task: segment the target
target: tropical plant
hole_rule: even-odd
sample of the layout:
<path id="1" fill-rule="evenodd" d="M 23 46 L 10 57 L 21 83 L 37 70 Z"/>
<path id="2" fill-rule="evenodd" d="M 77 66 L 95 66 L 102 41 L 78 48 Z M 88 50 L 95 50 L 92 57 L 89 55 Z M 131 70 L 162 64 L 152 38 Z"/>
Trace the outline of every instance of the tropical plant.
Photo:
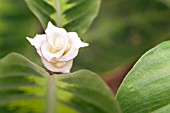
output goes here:
<path id="1" fill-rule="evenodd" d="M 19 53 L 11 53 L 4 57 L 0 61 L 0 113 L 85 113 L 169 113 L 170 109 L 170 73 L 170 41 L 164 42 L 153 48 L 147 52 L 140 58 L 129 72 L 123 81 L 115 97 L 112 92 L 98 74 L 95 73 L 86 69 L 79 70 L 77 69 L 84 67 L 94 71 L 100 74 L 106 73 L 119 65 L 125 66 L 138 57 L 145 50 L 151 46 L 165 39 L 169 38 L 169 24 L 168 17 L 170 13 L 168 0 L 156 1 L 157 2 L 141 0 L 139 1 L 132 0 L 108 1 L 108 3 L 103 5 L 108 8 L 114 9 L 113 15 L 100 13 L 99 17 L 93 26 L 86 35 L 86 32 L 96 17 L 100 9 L 101 1 L 99 0 L 25 0 L 25 2 L 30 9 L 40 22 L 43 28 L 39 29 L 34 26 L 38 26 L 30 14 L 23 4 L 23 1 L 17 0 L 14 2 L 11 0 L 1 1 L 0 8 L 2 15 L 0 23 L 1 42 L 1 52 L 0 56 L 4 56 L 7 53 L 14 51 Z M 36 53 L 30 45 L 26 44 L 26 35 L 34 35 L 38 30 L 43 32 L 49 21 L 58 27 L 62 27 L 71 32 L 76 32 L 87 41 L 91 42 L 89 49 L 80 52 L 80 56 L 75 62 L 76 64 L 73 70 L 78 70 L 72 73 L 58 74 L 60 73 L 50 72 L 34 63 L 39 59 L 36 55 Z M 12 14 L 17 14 L 23 19 L 13 18 L 9 19 L 8 15 Z M 101 21 L 101 16 L 109 20 L 101 24 L 96 24 Z M 20 10 L 12 7 L 16 6 L 21 3 L 20 7 L 26 10 Z M 108 30 L 112 28 L 112 22 L 115 24 L 113 34 Z M 22 23 L 23 27 L 15 28 L 20 23 Z M 91 38 L 98 35 L 98 39 Z M 156 31 L 152 33 L 148 33 L 148 31 Z M 155 7 L 150 9 L 151 4 Z M 13 26 L 8 30 L 8 26 Z M 98 51 L 98 49 L 103 49 L 103 51 Z M 32 60 L 33 61 L 28 60 L 25 56 Z M 111 37 L 115 34 L 116 38 Z M 113 64 L 112 64 L 117 59 L 119 60 Z M 132 11 L 133 7 L 136 11 Z M 146 18 L 142 18 L 145 14 Z M 15 42 L 19 42 L 16 44 L 12 44 Z M 26 56 L 19 54 L 20 52 Z M 11 38 L 10 43 L 8 38 Z M 144 39 L 149 37 L 151 39 Z M 121 33 L 120 31 L 125 31 Z M 104 38 L 103 36 L 108 36 Z M 111 38 L 106 38 L 110 36 Z M 120 56 L 120 58 L 115 57 Z"/>

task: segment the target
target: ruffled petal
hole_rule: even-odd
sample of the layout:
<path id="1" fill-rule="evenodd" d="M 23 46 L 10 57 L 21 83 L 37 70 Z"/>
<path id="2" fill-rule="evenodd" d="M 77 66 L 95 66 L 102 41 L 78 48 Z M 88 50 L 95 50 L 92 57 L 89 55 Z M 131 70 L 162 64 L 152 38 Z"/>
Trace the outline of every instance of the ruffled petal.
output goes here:
<path id="1" fill-rule="evenodd" d="M 73 46 L 72 46 L 68 52 L 64 55 L 59 58 L 55 59 L 54 60 L 62 62 L 64 61 L 68 61 L 72 60 L 78 55 L 79 49 Z"/>
<path id="2" fill-rule="evenodd" d="M 43 57 L 45 59 L 50 62 L 53 61 L 54 58 L 58 58 L 62 56 L 65 50 L 66 49 L 60 49 L 62 50 L 58 51 L 52 53 L 50 50 L 52 48 L 50 44 L 48 42 L 44 42 L 41 47 L 40 50 Z"/>
<path id="3" fill-rule="evenodd" d="M 85 47 L 89 45 L 88 43 L 85 43 L 81 41 L 77 33 L 75 32 L 68 32 L 70 43 L 71 41 L 71 45 L 73 45 L 73 46 L 78 48 L 83 47 Z"/>
<path id="4" fill-rule="evenodd" d="M 35 46 L 36 49 L 40 49 L 41 45 L 46 39 L 46 35 L 44 34 L 42 35 L 37 35 L 33 38 L 26 37 L 26 38 L 31 44 L 31 45 Z"/>
<path id="5" fill-rule="evenodd" d="M 70 43 L 71 46 L 67 53 L 64 53 L 66 54 L 61 57 L 54 60 L 58 61 L 68 61 L 74 59 L 78 54 L 80 46 L 81 47 L 85 47 L 89 45 L 89 44 L 82 42 L 78 36 L 76 32 L 69 32 L 68 35 L 69 35 Z"/>
<path id="6" fill-rule="evenodd" d="M 32 44 L 30 45 L 32 45 L 36 48 L 37 52 L 41 57 L 42 55 L 40 51 L 40 48 L 43 42 L 46 41 L 46 35 L 44 34 L 42 35 L 36 35 L 33 39 L 28 37 L 25 38 Z"/>
<path id="7" fill-rule="evenodd" d="M 69 40 L 68 37 L 67 31 L 65 29 L 56 27 L 50 22 L 49 22 L 46 30 L 45 31 L 45 32 L 47 36 L 47 40 L 50 44 L 51 45 L 55 48 L 55 42 L 57 39 L 58 38 L 63 38 L 65 46 L 67 46 Z"/>
<path id="8" fill-rule="evenodd" d="M 55 64 L 51 62 L 49 62 L 43 59 L 42 59 L 42 62 L 43 62 L 44 66 L 49 70 L 53 72 L 62 72 L 62 73 L 70 73 L 70 69 L 71 69 L 73 63 L 73 60 L 70 61 L 68 62 L 63 62 L 64 63 L 64 66 L 62 67 L 62 64 L 57 64 L 58 63 Z M 59 65 L 57 66 L 57 65 Z M 58 66 L 60 66 L 58 67 Z M 61 62 L 62 63 L 62 62 Z"/>

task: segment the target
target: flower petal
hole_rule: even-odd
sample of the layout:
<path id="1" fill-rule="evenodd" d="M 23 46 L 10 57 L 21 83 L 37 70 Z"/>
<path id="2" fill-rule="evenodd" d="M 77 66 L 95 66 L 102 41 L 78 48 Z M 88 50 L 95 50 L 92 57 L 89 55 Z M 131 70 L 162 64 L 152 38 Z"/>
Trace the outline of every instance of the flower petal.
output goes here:
<path id="1" fill-rule="evenodd" d="M 46 35 L 44 34 L 42 35 L 36 35 L 33 39 L 28 37 L 25 38 L 31 43 L 31 45 L 35 46 L 36 49 L 40 49 L 41 45 L 46 39 Z"/>
<path id="2" fill-rule="evenodd" d="M 45 61 L 47 60 L 42 59 L 42 61 L 45 67 L 49 70 L 53 72 L 60 72 L 65 73 L 69 73 L 73 63 L 73 60 L 72 60 L 68 62 L 63 62 L 64 63 L 66 64 L 62 67 L 59 66 L 58 68 L 57 65 L 56 65 L 51 62 Z M 61 62 L 61 63 L 62 63 L 62 62 Z"/>
<path id="3" fill-rule="evenodd" d="M 66 45 L 67 45 L 69 40 L 68 39 L 68 35 L 66 30 L 62 28 L 55 27 L 51 22 L 49 22 L 46 30 L 45 31 L 45 32 L 47 36 L 47 40 L 50 44 L 51 45 L 54 47 L 55 47 L 55 40 L 60 37 L 61 38 L 63 38 L 65 46 Z"/>
<path id="4" fill-rule="evenodd" d="M 82 42 L 78 36 L 76 32 L 69 32 L 68 35 L 69 35 L 70 43 L 71 47 L 67 53 L 64 53 L 66 54 L 61 57 L 53 60 L 60 61 L 68 61 L 74 59 L 78 54 L 80 46 L 81 47 L 85 47 L 89 45 L 89 44 Z"/>
<path id="5" fill-rule="evenodd" d="M 28 37 L 25 38 L 32 44 L 30 45 L 33 45 L 37 50 L 37 52 L 41 57 L 42 55 L 40 51 L 40 48 L 43 42 L 46 41 L 46 35 L 44 34 L 42 35 L 36 35 L 33 39 Z"/>
<path id="6" fill-rule="evenodd" d="M 85 47 L 89 45 L 88 43 L 85 43 L 81 41 L 77 33 L 75 32 L 68 32 L 69 38 L 72 44 L 73 45 L 78 48 L 83 47 Z"/>
<path id="7" fill-rule="evenodd" d="M 58 61 L 63 62 L 72 60 L 78 55 L 79 49 L 74 47 L 73 45 L 68 52 L 66 54 L 59 58 L 53 59 L 56 61 Z"/>
<path id="8" fill-rule="evenodd" d="M 44 42 L 41 47 L 40 50 L 42 55 L 47 61 L 51 62 L 54 58 L 58 58 L 62 56 L 65 50 L 66 49 L 63 49 L 59 51 L 52 53 L 50 50 L 51 46 L 48 42 Z"/>

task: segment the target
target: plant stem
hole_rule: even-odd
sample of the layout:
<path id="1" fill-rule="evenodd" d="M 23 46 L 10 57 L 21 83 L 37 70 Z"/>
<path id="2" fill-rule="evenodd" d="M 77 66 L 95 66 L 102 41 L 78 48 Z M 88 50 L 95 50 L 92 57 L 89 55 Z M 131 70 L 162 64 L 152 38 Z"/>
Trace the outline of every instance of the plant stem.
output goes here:
<path id="1" fill-rule="evenodd" d="M 56 88 L 55 81 L 55 76 L 54 75 L 50 75 L 48 79 L 48 88 L 47 97 L 47 101 L 48 105 L 47 103 L 47 109 L 46 113 L 57 113 L 55 112 L 56 104 L 56 97 L 55 92 Z"/>
<path id="2" fill-rule="evenodd" d="M 48 90 L 47 97 L 47 101 L 48 105 L 47 103 L 47 109 L 46 113 L 57 113 L 55 112 L 56 106 L 56 96 L 55 91 L 56 91 L 55 76 L 54 75 L 50 75 L 48 79 Z M 56 0 L 56 5 L 57 19 L 57 23 L 58 27 L 62 27 L 62 13 L 60 0 Z"/>
<path id="3" fill-rule="evenodd" d="M 62 15 L 61 4 L 60 0 L 56 0 L 56 5 L 57 19 L 57 23 L 58 27 L 62 27 Z"/>

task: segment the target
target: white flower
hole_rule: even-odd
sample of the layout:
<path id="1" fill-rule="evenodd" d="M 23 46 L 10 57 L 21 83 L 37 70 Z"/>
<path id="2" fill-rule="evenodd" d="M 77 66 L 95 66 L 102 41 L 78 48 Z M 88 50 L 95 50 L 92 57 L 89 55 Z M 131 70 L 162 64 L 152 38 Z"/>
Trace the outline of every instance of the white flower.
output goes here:
<path id="1" fill-rule="evenodd" d="M 79 51 L 79 48 L 88 46 L 89 44 L 82 42 L 78 36 L 76 32 L 67 32 L 65 29 L 56 27 L 50 22 L 49 22 L 46 31 L 45 29 L 45 34 L 40 35 L 36 35 L 33 39 L 27 37 L 27 40 L 36 48 L 37 52 L 41 58 L 42 61 L 45 67 L 49 70 L 53 72 L 56 72 L 69 73 L 72 66 L 73 60 L 77 55 Z"/>

